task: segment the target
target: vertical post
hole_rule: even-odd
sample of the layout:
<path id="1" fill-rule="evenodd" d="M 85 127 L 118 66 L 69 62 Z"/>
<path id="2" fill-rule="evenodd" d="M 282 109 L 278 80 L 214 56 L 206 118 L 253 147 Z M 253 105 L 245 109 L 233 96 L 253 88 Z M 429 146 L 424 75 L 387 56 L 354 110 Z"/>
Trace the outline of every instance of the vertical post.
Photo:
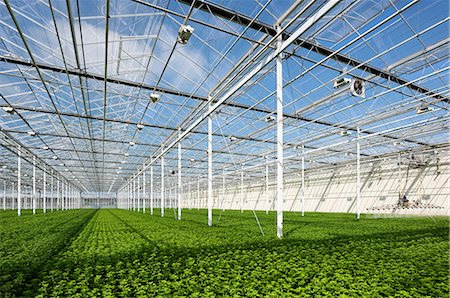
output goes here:
<path id="1" fill-rule="evenodd" d="M 133 211 L 136 211 L 136 181 L 135 177 L 133 177 L 132 188 L 131 195 L 132 193 L 132 201 Z"/>
<path id="2" fill-rule="evenodd" d="M 161 160 L 161 217 L 164 217 L 164 158 L 162 155 Z"/>
<path id="3" fill-rule="evenodd" d="M 142 188 L 143 196 L 143 212 L 145 215 L 145 210 L 146 206 L 145 201 L 147 197 L 146 192 L 146 179 L 145 168 L 145 164 L 144 162 L 143 169 L 144 169 L 143 174 L 143 182 L 142 186 L 143 190 Z"/>
<path id="4" fill-rule="evenodd" d="M 53 212 L 54 206 L 54 184 L 53 169 L 51 172 L 51 199 L 50 204 L 51 212 Z"/>
<path id="5" fill-rule="evenodd" d="M 282 52 L 277 56 L 276 63 L 276 81 L 277 103 L 277 235 L 281 240 L 283 233 L 283 200 L 284 198 L 283 193 L 284 189 L 283 180 L 283 115 L 283 98 L 282 89 L 283 85 L 282 80 Z M 282 35 L 280 34 L 277 41 L 277 48 L 280 48 L 282 44 Z M 281 31 L 279 24 L 277 27 L 277 32 L 280 33 Z"/>
<path id="6" fill-rule="evenodd" d="M 32 182 L 33 186 L 32 193 L 32 209 L 33 215 L 36 214 L 36 159 L 34 155 L 33 157 L 33 173 Z"/>
<path id="7" fill-rule="evenodd" d="M 303 217 L 304 215 L 304 209 L 305 191 L 305 161 L 304 144 L 302 144 L 302 154 L 301 161 L 302 165 L 301 176 L 301 194 L 302 192 L 301 201 L 301 213 Z"/>
<path id="8" fill-rule="evenodd" d="M 268 214 L 270 208 L 269 197 L 269 166 L 270 165 L 266 164 L 265 171 L 265 188 L 266 206 L 266 214 Z"/>
<path id="9" fill-rule="evenodd" d="M 191 181 L 189 181 L 188 185 L 189 201 L 189 210 L 191 210 L 192 202 L 191 186 Z"/>
<path id="10" fill-rule="evenodd" d="M 221 201 L 222 207 L 222 211 L 226 210 L 225 209 L 225 203 L 224 205 L 225 197 L 225 182 L 226 184 L 225 177 L 225 172 L 223 169 L 222 184 L 222 203 Z"/>
<path id="11" fill-rule="evenodd" d="M 178 187 L 177 198 L 178 220 L 181 220 L 181 209 L 182 191 L 182 176 L 181 169 L 182 171 L 181 160 L 181 139 L 178 143 Z M 181 133 L 181 131 L 179 127 L 179 136 Z"/>
<path id="12" fill-rule="evenodd" d="M 200 206 L 200 178 L 197 178 L 197 210 L 199 210 Z"/>
<path id="13" fill-rule="evenodd" d="M 240 212 L 243 213 L 244 197 L 244 174 L 242 170 L 241 175 L 241 190 L 240 207 Z"/>
<path id="14" fill-rule="evenodd" d="M 17 196 L 17 210 L 18 216 L 21 216 L 21 148 L 22 147 L 18 146 L 18 176 L 17 191 L 18 189 Z"/>
<path id="15" fill-rule="evenodd" d="M 154 190 L 153 185 L 153 165 L 151 165 L 150 168 L 150 211 L 152 216 L 154 212 L 154 207 L 153 203 L 154 198 L 153 194 Z"/>
<path id="16" fill-rule="evenodd" d="M 57 194 L 56 209 L 59 210 L 60 206 L 60 181 L 58 177 L 57 180 Z"/>
<path id="17" fill-rule="evenodd" d="M 43 177 L 43 213 L 46 213 L 46 203 L 47 199 L 46 194 L 46 171 L 44 166 Z"/>
<path id="18" fill-rule="evenodd" d="M 356 207 L 356 212 L 357 218 L 359 221 L 360 217 L 360 129 L 361 128 L 357 127 L 357 183 L 356 188 L 357 188 Z"/>
<path id="19" fill-rule="evenodd" d="M 398 187 L 399 199 L 401 198 L 403 194 L 402 195 L 401 180 L 402 180 L 401 177 L 401 155 L 399 152 L 398 157 Z"/>
<path id="20" fill-rule="evenodd" d="M 137 179 L 137 212 L 140 212 L 140 197 L 141 199 L 140 192 L 140 177 L 138 174 Z"/>
<path id="21" fill-rule="evenodd" d="M 6 179 L 4 180 L 3 195 L 3 209 L 5 212 L 6 208 Z"/>
<path id="22" fill-rule="evenodd" d="M 208 151 L 207 149 L 208 155 L 208 199 L 207 203 L 208 207 L 208 225 L 212 227 L 212 215 L 213 199 L 213 195 L 212 178 L 213 180 L 212 171 L 212 116 L 211 113 L 208 117 Z M 209 95 L 208 101 L 209 99 L 208 109 L 211 110 L 211 98 Z"/>

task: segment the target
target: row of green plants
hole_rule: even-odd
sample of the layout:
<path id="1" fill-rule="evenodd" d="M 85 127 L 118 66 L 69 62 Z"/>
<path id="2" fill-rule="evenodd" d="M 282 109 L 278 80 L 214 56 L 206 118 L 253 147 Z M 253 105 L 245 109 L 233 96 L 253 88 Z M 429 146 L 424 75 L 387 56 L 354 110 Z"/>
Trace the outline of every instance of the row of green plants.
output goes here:
<path id="1" fill-rule="evenodd" d="M 364 218 L 358 222 L 353 215 L 343 214 L 308 213 L 305 217 L 292 213 L 285 213 L 285 234 L 283 240 L 277 240 L 275 233 L 275 214 L 256 213 L 266 236 L 262 235 L 252 212 L 227 211 L 223 213 L 215 210 L 213 227 L 206 226 L 206 211 L 184 210 L 182 222 L 172 218 L 170 210 L 166 211 L 166 217 L 154 216 L 122 210 L 100 210 L 63 254 L 56 259 L 51 269 L 42 272 L 38 292 L 39 297 L 252 297 L 325 297 L 348 296 L 377 297 L 382 296 L 405 297 L 449 297 L 449 277 L 448 218 L 396 218 L 384 219 Z"/>
<path id="2" fill-rule="evenodd" d="M 1 211 L 0 217 L 0 297 L 12 297 L 29 296 L 33 294 L 33 286 L 39 282 L 39 275 L 43 268 L 52 262 L 52 258 L 67 245 L 78 232 L 83 229 L 84 225 L 94 214 L 96 210 L 71 210 L 73 211 L 56 212 L 44 214 L 41 213 L 34 215 L 30 212 L 22 214 L 19 218 L 15 211 Z"/>

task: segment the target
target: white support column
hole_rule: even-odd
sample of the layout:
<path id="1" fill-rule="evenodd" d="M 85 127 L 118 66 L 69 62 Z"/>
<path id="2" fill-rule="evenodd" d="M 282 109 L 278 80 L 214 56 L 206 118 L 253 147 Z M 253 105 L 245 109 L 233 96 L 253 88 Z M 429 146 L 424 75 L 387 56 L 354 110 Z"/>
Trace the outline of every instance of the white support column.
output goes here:
<path id="1" fill-rule="evenodd" d="M 222 198 L 221 202 L 222 208 L 222 212 L 225 211 L 225 203 L 224 205 L 225 199 L 225 191 L 226 193 L 225 184 L 226 183 L 225 176 L 225 172 L 223 169 L 222 182 Z"/>
<path id="2" fill-rule="evenodd" d="M 141 200 L 140 191 L 140 177 L 138 174 L 137 179 L 137 212 L 140 212 L 140 198 Z"/>
<path id="3" fill-rule="evenodd" d="M 21 216 L 21 148 L 22 147 L 18 146 L 18 174 L 17 193 L 17 210 L 18 216 Z"/>
<path id="4" fill-rule="evenodd" d="M 154 212 L 154 196 L 153 191 L 154 193 L 154 187 L 153 182 L 154 184 L 153 175 L 153 164 L 150 168 L 150 211 L 152 216 Z"/>
<path id="5" fill-rule="evenodd" d="M 126 190 L 127 204 L 127 210 L 130 210 L 131 206 L 130 199 L 130 181 L 128 181 Z"/>
<path id="6" fill-rule="evenodd" d="M 145 210 L 146 206 L 145 202 L 147 197 L 146 192 L 146 173 L 144 169 L 143 174 L 143 182 L 142 186 L 143 200 L 143 205 L 142 209 L 144 214 L 145 214 Z M 144 163 L 144 167 L 145 169 L 145 165 Z"/>
<path id="7" fill-rule="evenodd" d="M 269 166 L 270 165 L 266 164 L 265 171 L 265 189 L 266 207 L 266 214 L 270 213 L 269 212 L 270 207 L 269 198 L 270 194 L 269 193 Z"/>
<path id="8" fill-rule="evenodd" d="M 191 186 L 191 181 L 189 181 L 188 185 L 189 201 L 189 210 L 191 210 L 192 202 Z"/>
<path id="9" fill-rule="evenodd" d="M 197 210 L 201 209 L 200 208 L 200 178 L 197 178 Z"/>
<path id="10" fill-rule="evenodd" d="M 283 98 L 282 89 L 283 85 L 282 78 L 282 53 L 280 52 L 276 59 L 276 83 L 277 105 L 277 235 L 281 240 L 283 233 L 283 202 L 284 198 L 283 194 L 284 190 L 283 179 L 283 113 Z M 277 48 L 279 51 L 282 46 L 282 35 L 280 34 L 277 41 Z M 281 33 L 281 29 L 280 26 L 277 26 L 277 33 Z"/>
<path id="11" fill-rule="evenodd" d="M 57 180 L 57 193 L 56 208 L 58 211 L 60 208 L 60 181 L 58 177 Z"/>
<path id="12" fill-rule="evenodd" d="M 51 172 L 51 199 L 50 204 L 51 212 L 53 212 L 54 206 L 54 184 L 53 169 Z"/>
<path id="13" fill-rule="evenodd" d="M 3 193 L 3 209 L 5 212 L 6 208 L 6 179 L 4 180 Z"/>
<path id="14" fill-rule="evenodd" d="M 36 214 L 36 158 L 37 157 L 33 156 L 33 171 L 32 176 L 33 174 L 32 181 L 32 202 L 32 209 L 33 215 Z"/>
<path id="15" fill-rule="evenodd" d="M 46 213 L 46 205 L 47 201 L 46 190 L 46 171 L 44 166 L 43 175 L 43 213 Z"/>
<path id="16" fill-rule="evenodd" d="M 304 144 L 302 144 L 302 154 L 301 161 L 302 165 L 301 176 L 301 213 L 303 217 L 304 215 L 304 210 L 305 192 L 305 161 Z"/>
<path id="17" fill-rule="evenodd" d="M 164 189 L 164 158 L 162 155 L 161 160 L 161 217 L 164 217 L 164 199 L 165 201 L 164 194 L 165 190 Z"/>
<path id="18" fill-rule="evenodd" d="M 244 174 L 245 173 L 241 172 L 241 190 L 240 195 L 241 193 L 240 198 L 240 212 L 243 213 L 244 197 Z"/>
<path id="19" fill-rule="evenodd" d="M 401 199 L 403 195 L 402 192 L 401 181 L 402 183 L 401 172 L 401 155 L 399 152 L 398 157 L 398 189 L 399 199 Z"/>
<path id="20" fill-rule="evenodd" d="M 181 170 L 182 172 L 181 157 L 181 141 L 179 141 L 178 144 L 178 183 L 177 202 L 178 215 L 176 219 L 181 220 L 181 212 L 182 190 L 182 175 Z M 179 135 L 181 131 L 179 128 Z"/>
<path id="21" fill-rule="evenodd" d="M 132 192 L 132 199 L 133 211 L 136 211 L 136 181 L 135 177 L 133 177 Z"/>
<path id="22" fill-rule="evenodd" d="M 207 203 L 208 207 L 208 225 L 212 227 L 212 217 L 213 197 L 213 193 L 212 178 L 213 180 L 212 171 L 212 116 L 211 113 L 208 117 L 208 150 L 207 148 L 208 156 L 208 199 Z M 208 108 L 211 109 L 211 102 L 209 102 L 209 104 Z M 211 100 L 211 98 L 209 95 L 209 100 Z"/>
<path id="23" fill-rule="evenodd" d="M 360 181 L 360 129 L 361 128 L 357 127 L 357 182 L 356 189 L 357 187 L 356 200 L 356 214 L 358 221 L 360 218 L 360 186 L 361 188 Z"/>

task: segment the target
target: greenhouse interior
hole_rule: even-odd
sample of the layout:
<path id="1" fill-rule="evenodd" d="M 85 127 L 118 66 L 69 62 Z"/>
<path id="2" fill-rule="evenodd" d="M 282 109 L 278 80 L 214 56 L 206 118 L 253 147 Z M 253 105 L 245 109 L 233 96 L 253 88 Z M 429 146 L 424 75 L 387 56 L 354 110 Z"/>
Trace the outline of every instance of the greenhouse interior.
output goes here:
<path id="1" fill-rule="evenodd" d="M 449 297 L 449 240 L 450 191 L 449 70 L 449 2 L 445 0 L 30 0 L 0 0 L 0 297 Z"/>

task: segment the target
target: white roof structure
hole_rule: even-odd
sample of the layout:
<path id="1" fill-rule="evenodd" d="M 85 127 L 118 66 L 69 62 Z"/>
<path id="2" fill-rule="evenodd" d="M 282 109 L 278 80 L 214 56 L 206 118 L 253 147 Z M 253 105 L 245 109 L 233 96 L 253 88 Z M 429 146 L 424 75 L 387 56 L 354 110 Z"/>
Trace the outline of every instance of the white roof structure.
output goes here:
<path id="1" fill-rule="evenodd" d="M 282 57 L 284 172 L 288 174 L 300 171 L 302 150 L 306 157 L 305 167 L 310 170 L 338 168 L 355 161 L 355 139 L 359 128 L 361 159 L 368 162 L 382 158 L 397 157 L 397 153 L 420 152 L 430 154 L 449 151 L 448 119 L 449 99 L 449 4 L 447 0 L 425 1 L 364 0 L 324 1 L 266 0 L 260 1 L 186 0 L 170 1 L 162 0 L 92 1 L 2 0 L 0 4 L 0 158 L 2 177 L 14 182 L 17 178 L 17 146 L 23 150 L 22 172 L 31 173 L 33 155 L 39 169 L 62 178 L 82 192 L 118 192 L 135 175 L 164 156 L 167 173 L 177 170 L 178 155 L 177 146 L 181 136 L 183 180 L 188 181 L 207 175 L 208 116 L 212 121 L 213 176 L 229 175 L 245 170 L 249 179 L 264 179 L 264 164 L 276 162 L 277 152 L 277 124 L 276 61 L 280 48 Z M 194 30 L 186 45 L 177 41 L 180 25 L 190 25 Z M 355 81 L 362 82 L 366 93 L 356 97 L 350 90 Z M 345 77 L 350 81 L 334 89 L 334 82 Z M 155 184 L 159 183 L 161 167 L 155 167 Z M 151 99 L 151 94 L 160 95 L 156 101 Z M 170 178 L 168 183 L 176 183 L 176 177 Z"/>

